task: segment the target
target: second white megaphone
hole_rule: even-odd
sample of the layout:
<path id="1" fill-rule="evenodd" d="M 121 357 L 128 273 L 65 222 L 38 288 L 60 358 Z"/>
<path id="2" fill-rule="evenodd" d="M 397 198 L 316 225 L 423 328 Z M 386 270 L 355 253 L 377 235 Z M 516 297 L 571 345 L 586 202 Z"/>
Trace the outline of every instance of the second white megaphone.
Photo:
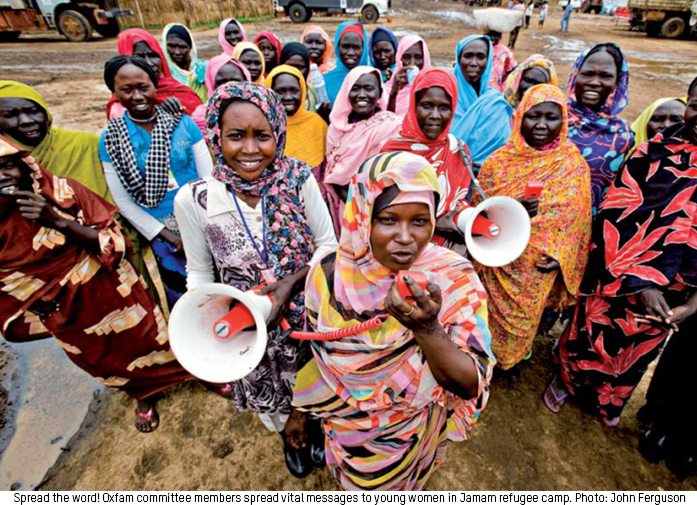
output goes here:
<path id="1" fill-rule="evenodd" d="M 493 196 L 485 200 L 477 206 L 465 208 L 455 216 L 456 226 L 464 233 L 466 247 L 472 258 L 482 265 L 490 267 L 500 267 L 510 263 L 518 258 L 526 248 L 530 238 L 531 227 L 529 215 L 521 203 L 512 198 L 503 196 Z"/>
<path id="2" fill-rule="evenodd" d="M 180 364 L 195 377 L 211 383 L 226 383 L 238 380 L 247 375 L 257 367 L 264 355 L 267 344 L 266 320 L 270 315 L 272 303 L 268 296 L 258 295 L 252 291 L 244 292 L 225 284 L 204 284 L 184 294 L 173 308 L 169 322 L 169 335 L 171 348 Z"/>

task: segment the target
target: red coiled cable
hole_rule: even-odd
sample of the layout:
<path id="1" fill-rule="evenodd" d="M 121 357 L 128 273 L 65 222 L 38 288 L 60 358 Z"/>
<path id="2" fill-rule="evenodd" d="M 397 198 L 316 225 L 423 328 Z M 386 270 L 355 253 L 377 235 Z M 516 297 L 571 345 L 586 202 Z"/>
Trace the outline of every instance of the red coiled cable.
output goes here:
<path id="1" fill-rule="evenodd" d="M 299 340 L 322 341 L 335 340 L 354 335 L 380 327 L 389 316 L 388 314 L 382 314 L 356 325 L 325 333 L 315 332 L 294 331 L 290 333 L 290 337 Z"/>

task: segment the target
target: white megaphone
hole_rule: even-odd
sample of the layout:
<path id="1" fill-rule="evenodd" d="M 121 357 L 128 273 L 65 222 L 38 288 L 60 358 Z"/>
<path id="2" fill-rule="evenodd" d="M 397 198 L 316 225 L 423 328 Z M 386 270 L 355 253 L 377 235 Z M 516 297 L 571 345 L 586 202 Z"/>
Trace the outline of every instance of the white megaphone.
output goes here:
<path id="1" fill-rule="evenodd" d="M 512 198 L 503 196 L 494 196 L 486 199 L 476 207 L 468 207 L 459 212 L 455 217 L 456 226 L 463 232 L 468 252 L 477 262 L 487 267 L 500 267 L 508 264 L 517 259 L 526 248 L 530 238 L 531 227 L 529 215 L 521 203 Z"/>
<path id="2" fill-rule="evenodd" d="M 252 291 L 243 292 L 231 286 L 211 283 L 202 285 L 184 294 L 174 306 L 169 321 L 169 337 L 172 350 L 180 364 L 195 377 L 211 383 L 226 383 L 243 378 L 255 369 L 263 357 L 267 346 L 267 336 L 266 321 L 271 312 L 272 302 L 270 297 L 256 294 Z"/>

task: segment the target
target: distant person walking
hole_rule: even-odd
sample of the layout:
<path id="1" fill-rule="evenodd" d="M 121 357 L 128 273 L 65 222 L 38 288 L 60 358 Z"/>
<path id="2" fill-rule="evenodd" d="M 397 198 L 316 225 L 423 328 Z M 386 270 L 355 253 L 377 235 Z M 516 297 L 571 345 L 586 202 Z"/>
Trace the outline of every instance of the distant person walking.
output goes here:
<path id="1" fill-rule="evenodd" d="M 564 13 L 561 20 L 561 28 L 560 26 L 561 31 L 568 32 L 569 30 L 569 23 L 571 15 L 573 10 L 572 1 L 568 0 L 568 2 L 565 8 Z"/>
<path id="2" fill-rule="evenodd" d="M 530 25 L 531 20 L 534 10 L 534 1 L 530 1 L 525 11 L 525 17 L 524 19 L 525 23 L 524 25 L 525 29 L 528 29 Z"/>
<path id="3" fill-rule="evenodd" d="M 541 4 L 539 14 L 539 21 L 538 26 L 539 28 L 543 28 L 545 20 L 546 20 L 548 8 L 548 4 L 545 0 Z"/>
<path id="4" fill-rule="evenodd" d="M 514 49 L 520 30 L 524 23 L 524 16 L 521 17 L 516 27 L 510 32 L 508 47 L 512 50 Z M 513 10 L 524 12 L 525 10 L 524 2 L 516 0 L 514 7 L 513 5 Z"/>

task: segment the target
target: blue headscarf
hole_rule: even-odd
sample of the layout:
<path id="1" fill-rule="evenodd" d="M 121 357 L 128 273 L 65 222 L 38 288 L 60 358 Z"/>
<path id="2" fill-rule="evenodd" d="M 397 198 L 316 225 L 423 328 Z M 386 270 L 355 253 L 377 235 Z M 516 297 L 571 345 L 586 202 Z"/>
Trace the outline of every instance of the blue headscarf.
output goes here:
<path id="1" fill-rule="evenodd" d="M 360 60 L 357 66 L 368 66 L 369 62 L 368 37 L 364 27 L 361 23 L 354 21 L 348 21 L 340 24 L 335 35 L 335 40 L 334 44 L 336 49 L 337 59 L 335 68 L 326 74 L 324 76 L 326 90 L 330 100 L 333 105 L 337 95 L 346 77 L 351 70 L 342 62 L 339 50 L 339 45 L 343 31 L 349 26 L 354 25 L 358 25 L 362 27 L 363 31 L 363 52 Z"/>
<path id="2" fill-rule="evenodd" d="M 461 40 L 457 45 L 455 57 L 456 64 L 453 72 L 457 80 L 459 93 L 457 105 L 450 131 L 453 135 L 464 142 L 469 148 L 473 163 L 481 165 L 491 153 L 504 145 L 511 133 L 511 118 L 513 110 L 500 92 L 489 87 L 489 83 L 493 64 L 493 46 L 488 36 L 472 35 Z M 478 94 L 464 76 L 459 62 L 462 51 L 468 44 L 477 39 L 485 40 L 489 47 L 487 64 L 480 80 L 480 89 Z"/>
<path id="3" fill-rule="evenodd" d="M 628 106 L 629 75 L 627 58 L 616 43 L 600 43 L 586 49 L 577 59 L 571 72 L 568 85 L 569 105 L 569 132 L 568 137 L 579 149 L 590 167 L 593 198 L 593 214 L 595 215 L 606 191 L 613 181 L 627 154 L 634 145 L 634 135 L 629 122 L 616 116 Z M 575 94 L 577 76 L 584 62 L 593 50 L 600 45 L 612 45 L 619 51 L 622 57 L 617 86 L 597 113 L 579 104 Z"/>
<path id="4" fill-rule="evenodd" d="M 381 32 L 385 34 L 394 47 L 395 57 L 398 49 L 398 43 L 397 39 L 391 30 L 381 27 L 375 28 L 370 37 L 369 44 L 369 53 L 370 61 L 373 67 L 378 68 L 377 64 L 374 57 L 373 47 L 375 42 L 376 35 Z M 380 70 L 382 77 L 382 81 L 385 82 L 388 80 L 386 70 Z M 397 65 L 396 66 L 396 60 L 389 68 L 391 74 L 393 74 Z"/>

